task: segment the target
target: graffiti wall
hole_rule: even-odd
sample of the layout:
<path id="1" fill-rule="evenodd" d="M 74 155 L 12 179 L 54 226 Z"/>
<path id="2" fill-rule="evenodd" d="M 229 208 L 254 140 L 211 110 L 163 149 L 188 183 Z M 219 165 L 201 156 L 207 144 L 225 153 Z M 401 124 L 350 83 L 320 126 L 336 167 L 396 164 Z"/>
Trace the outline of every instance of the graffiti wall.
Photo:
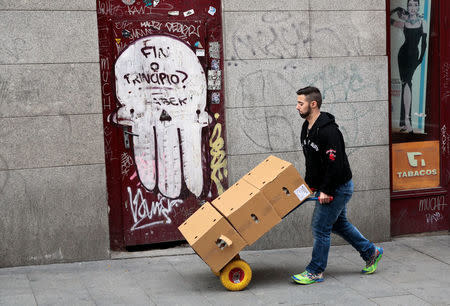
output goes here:
<path id="1" fill-rule="evenodd" d="M 417 233 L 424 232 L 424 228 L 428 231 L 440 231 L 448 229 L 448 218 L 449 214 L 448 203 L 448 197 L 445 193 L 441 195 L 427 195 L 411 199 L 402 199 L 396 200 L 396 206 L 391 208 L 391 225 L 393 234 L 398 235 L 404 233 Z"/>
<path id="2" fill-rule="evenodd" d="M 176 228 L 204 202 L 212 200 L 227 187 L 227 163 L 225 150 L 222 37 L 220 2 L 167 0 L 156 1 L 144 0 L 99 0 L 97 6 L 99 30 L 100 58 L 104 120 L 105 149 L 110 216 L 111 247 L 118 248 L 134 245 L 172 241 L 184 239 Z"/>

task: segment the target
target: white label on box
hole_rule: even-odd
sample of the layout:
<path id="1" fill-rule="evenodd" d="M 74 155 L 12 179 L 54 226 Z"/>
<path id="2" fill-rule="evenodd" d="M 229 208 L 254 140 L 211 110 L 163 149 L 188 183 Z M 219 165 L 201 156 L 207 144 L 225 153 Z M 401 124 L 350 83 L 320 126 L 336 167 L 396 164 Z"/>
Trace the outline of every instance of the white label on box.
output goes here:
<path id="1" fill-rule="evenodd" d="M 308 191 L 307 187 L 303 184 L 295 190 L 294 191 L 295 195 L 299 198 L 300 201 L 302 201 L 307 198 L 310 194 L 309 189 Z"/>

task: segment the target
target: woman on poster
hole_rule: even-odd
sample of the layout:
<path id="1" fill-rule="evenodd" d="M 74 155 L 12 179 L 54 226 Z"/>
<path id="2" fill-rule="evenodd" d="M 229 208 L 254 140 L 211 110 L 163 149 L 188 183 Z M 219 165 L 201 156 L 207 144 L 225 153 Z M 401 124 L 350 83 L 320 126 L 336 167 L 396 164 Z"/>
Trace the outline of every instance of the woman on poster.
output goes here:
<path id="1" fill-rule="evenodd" d="M 400 20 L 391 19 L 391 25 L 398 28 L 402 29 L 404 34 L 405 40 L 398 53 L 398 62 L 400 77 L 402 84 L 401 99 L 400 122 L 400 132 L 409 133 L 413 133 L 411 119 L 412 97 L 412 80 L 415 70 L 422 62 L 426 49 L 427 44 L 426 40 L 427 34 L 425 29 L 427 29 L 423 16 L 419 14 L 420 4 L 419 0 L 407 0 L 407 11 L 399 6 L 390 12 L 391 16 L 396 12 Z M 420 56 L 418 46 L 421 40 L 421 47 Z"/>

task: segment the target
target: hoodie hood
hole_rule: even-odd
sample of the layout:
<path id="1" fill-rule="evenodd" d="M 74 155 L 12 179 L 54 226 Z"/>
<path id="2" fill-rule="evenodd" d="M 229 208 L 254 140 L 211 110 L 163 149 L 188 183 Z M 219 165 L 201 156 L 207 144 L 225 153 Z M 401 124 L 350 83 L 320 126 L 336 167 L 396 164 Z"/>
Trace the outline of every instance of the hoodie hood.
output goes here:
<path id="1" fill-rule="evenodd" d="M 326 126 L 330 124 L 332 124 L 338 127 L 337 122 L 336 124 L 334 115 L 331 114 L 326 112 L 321 112 L 319 116 L 312 127 L 311 126 L 311 131 L 313 131 L 317 132 L 317 130 Z M 306 119 L 303 124 L 303 127 L 306 134 L 306 127 L 308 126 L 308 122 Z"/>
<path id="2" fill-rule="evenodd" d="M 314 127 L 321 128 L 329 124 L 334 124 L 337 126 L 338 126 L 335 121 L 335 119 L 334 115 L 331 114 L 326 112 L 321 112 L 319 116 L 313 126 Z"/>

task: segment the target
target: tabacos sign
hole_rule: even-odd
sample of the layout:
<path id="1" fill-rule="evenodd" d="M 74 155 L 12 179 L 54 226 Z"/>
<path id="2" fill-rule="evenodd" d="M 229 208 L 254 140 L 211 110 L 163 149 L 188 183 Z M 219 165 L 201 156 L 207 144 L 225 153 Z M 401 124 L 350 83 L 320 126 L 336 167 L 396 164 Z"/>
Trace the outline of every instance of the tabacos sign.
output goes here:
<path id="1" fill-rule="evenodd" d="M 439 141 L 425 141 L 423 142 L 416 142 L 393 144 L 392 147 L 392 169 L 393 191 L 438 187 L 440 183 L 439 145 Z"/>

